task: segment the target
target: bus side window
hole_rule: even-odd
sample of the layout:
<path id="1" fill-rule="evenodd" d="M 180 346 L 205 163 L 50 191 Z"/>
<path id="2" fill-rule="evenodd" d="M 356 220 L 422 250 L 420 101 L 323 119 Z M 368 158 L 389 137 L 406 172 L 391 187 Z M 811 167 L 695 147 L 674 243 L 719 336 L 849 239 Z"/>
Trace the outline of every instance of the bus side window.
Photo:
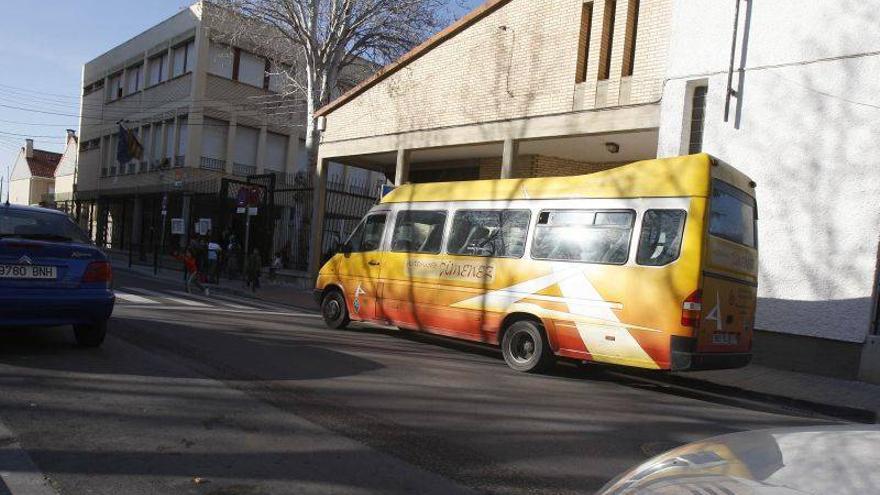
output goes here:
<path id="1" fill-rule="evenodd" d="M 459 210 L 455 214 L 447 247 L 447 253 L 458 255 L 507 257 L 521 258 L 524 252 L 531 214 L 529 210 Z"/>
<path id="2" fill-rule="evenodd" d="M 636 261 L 639 265 L 650 266 L 660 266 L 668 264 L 679 258 L 686 216 L 686 212 L 682 210 L 647 210 L 644 216 Z"/>
<path id="3" fill-rule="evenodd" d="M 584 262 L 598 264 L 612 264 L 621 265 L 626 263 L 629 255 L 629 247 L 635 215 L 633 211 L 559 210 L 549 210 L 540 213 L 532 246 L 532 258 L 539 259 Z"/>
<path id="4" fill-rule="evenodd" d="M 396 252 L 439 253 L 441 248 L 446 215 L 446 211 L 427 211 L 409 210 L 398 213 L 391 243 L 391 250 Z"/>

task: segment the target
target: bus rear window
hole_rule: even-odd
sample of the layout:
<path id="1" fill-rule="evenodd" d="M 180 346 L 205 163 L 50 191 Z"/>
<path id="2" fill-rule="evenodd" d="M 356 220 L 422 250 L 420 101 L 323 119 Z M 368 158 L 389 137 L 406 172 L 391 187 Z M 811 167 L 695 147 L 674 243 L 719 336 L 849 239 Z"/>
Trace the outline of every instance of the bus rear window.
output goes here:
<path id="1" fill-rule="evenodd" d="M 718 180 L 713 180 L 712 196 L 711 200 L 709 234 L 754 248 L 757 244 L 756 213 L 755 199 L 744 192 L 728 184 Z"/>

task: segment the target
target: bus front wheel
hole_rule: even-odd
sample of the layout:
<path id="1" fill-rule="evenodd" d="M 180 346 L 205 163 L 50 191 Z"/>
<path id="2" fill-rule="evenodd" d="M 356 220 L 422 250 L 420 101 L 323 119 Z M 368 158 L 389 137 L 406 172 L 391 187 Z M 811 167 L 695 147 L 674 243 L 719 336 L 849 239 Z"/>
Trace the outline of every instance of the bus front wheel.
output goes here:
<path id="1" fill-rule="evenodd" d="M 338 290 L 331 290 L 324 298 L 322 302 L 321 309 L 322 316 L 327 326 L 332 329 L 341 329 L 346 327 L 350 321 L 347 308 L 344 297 Z"/>
<path id="2" fill-rule="evenodd" d="M 554 357 L 544 333 L 539 325 L 535 322 L 527 320 L 521 320 L 512 324 L 503 335 L 501 348 L 504 359 L 508 366 L 515 370 L 525 372 L 539 372 L 547 370 L 554 364 Z"/>

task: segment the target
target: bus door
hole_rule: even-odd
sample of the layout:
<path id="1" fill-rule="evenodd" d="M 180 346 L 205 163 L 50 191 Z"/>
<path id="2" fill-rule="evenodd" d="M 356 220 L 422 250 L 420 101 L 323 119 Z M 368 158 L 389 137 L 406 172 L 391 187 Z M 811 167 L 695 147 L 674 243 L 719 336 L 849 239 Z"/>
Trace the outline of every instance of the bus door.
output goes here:
<path id="1" fill-rule="evenodd" d="M 724 182 L 713 180 L 710 210 L 708 248 L 703 274 L 701 323 L 697 340 L 698 352 L 749 352 L 751 346 L 757 295 L 757 220 L 755 199 L 744 192 Z"/>
<path id="2" fill-rule="evenodd" d="M 373 320 L 379 318 L 378 306 L 380 281 L 383 260 L 382 241 L 388 214 L 384 212 L 377 212 L 367 215 L 342 248 L 343 260 L 338 264 L 339 270 L 339 275 L 346 293 L 345 298 L 349 307 L 349 312 L 353 319 L 362 319 Z"/>

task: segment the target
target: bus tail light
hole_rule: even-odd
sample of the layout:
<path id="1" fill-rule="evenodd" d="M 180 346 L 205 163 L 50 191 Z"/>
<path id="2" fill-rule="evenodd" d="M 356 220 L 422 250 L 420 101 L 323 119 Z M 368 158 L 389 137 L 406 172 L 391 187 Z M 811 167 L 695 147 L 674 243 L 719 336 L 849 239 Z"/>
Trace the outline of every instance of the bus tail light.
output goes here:
<path id="1" fill-rule="evenodd" d="M 88 265 L 82 278 L 82 283 L 104 283 L 109 286 L 112 281 L 112 271 L 110 263 L 106 261 L 95 261 Z"/>
<path id="2" fill-rule="evenodd" d="M 695 328 L 699 326 L 702 309 L 702 295 L 700 290 L 696 290 L 685 299 L 682 305 L 681 325 L 683 326 Z"/>

